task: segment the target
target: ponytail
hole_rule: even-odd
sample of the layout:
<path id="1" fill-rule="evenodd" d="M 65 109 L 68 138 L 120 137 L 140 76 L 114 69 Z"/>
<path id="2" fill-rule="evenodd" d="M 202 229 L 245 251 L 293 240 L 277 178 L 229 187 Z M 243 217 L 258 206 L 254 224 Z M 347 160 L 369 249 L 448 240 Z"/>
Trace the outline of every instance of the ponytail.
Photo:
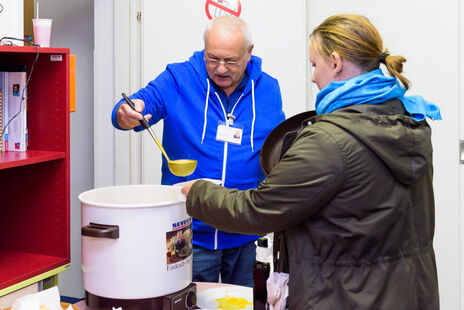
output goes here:
<path id="1" fill-rule="evenodd" d="M 379 64 L 384 63 L 391 76 L 396 78 L 403 84 L 407 91 L 408 88 L 409 90 L 410 84 L 409 80 L 404 77 L 401 73 L 403 72 L 403 63 L 407 61 L 404 57 L 399 55 L 395 56 L 390 55 L 388 49 L 386 49 L 384 53 L 382 53 L 379 57 Z"/>

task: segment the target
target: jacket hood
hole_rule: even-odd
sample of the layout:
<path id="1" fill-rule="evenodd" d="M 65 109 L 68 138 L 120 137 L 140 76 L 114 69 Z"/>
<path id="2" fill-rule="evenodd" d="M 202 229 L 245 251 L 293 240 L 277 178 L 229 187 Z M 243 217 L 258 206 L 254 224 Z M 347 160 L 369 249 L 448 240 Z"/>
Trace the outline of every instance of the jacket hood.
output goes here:
<path id="1" fill-rule="evenodd" d="M 200 51 L 197 51 L 190 57 L 188 61 L 193 67 L 205 90 L 207 90 L 208 86 L 207 82 L 208 76 L 205 66 L 204 57 L 204 50 Z M 255 85 L 262 73 L 262 61 L 259 57 L 252 55 L 250 60 L 247 66 L 246 70 L 249 76 L 249 80 L 244 90 L 245 94 L 251 91 L 251 81 L 253 80 Z"/>
<path id="2" fill-rule="evenodd" d="M 335 125 L 343 129 L 365 145 L 386 165 L 394 177 L 404 185 L 409 186 L 415 183 L 423 174 L 426 169 L 427 165 L 432 159 L 432 149 L 430 145 L 431 129 L 425 121 L 417 122 L 407 115 L 399 114 L 388 114 L 395 109 L 391 107 L 401 105 L 401 101 L 397 100 L 392 100 L 385 103 L 377 105 L 366 105 L 352 106 L 346 109 L 341 109 L 329 114 L 325 114 L 317 116 L 310 120 L 314 122 L 327 122 Z"/>
<path id="3" fill-rule="evenodd" d="M 205 67 L 204 56 L 204 50 L 195 52 L 189 59 L 187 63 L 191 65 L 193 69 L 192 71 L 196 73 L 200 84 L 204 88 L 205 92 L 204 119 L 202 136 L 201 140 L 201 144 L 203 144 L 205 138 L 207 123 L 207 114 L 209 103 L 209 96 L 214 95 L 223 107 L 220 97 L 212 86 Z M 262 75 L 261 63 L 262 64 L 261 58 L 252 55 L 247 65 L 246 70 L 249 77 L 246 85 L 239 100 L 244 96 L 251 93 L 252 101 L 252 108 L 253 114 L 251 131 L 250 144 L 252 151 L 254 151 L 254 128 L 256 117 L 255 88 L 255 86 Z M 169 67 L 168 65 L 168 71 L 169 69 L 174 76 L 175 74 L 175 66 Z M 224 117 L 226 117 L 226 112 L 224 109 Z M 182 79 L 180 75 L 178 79 Z"/>

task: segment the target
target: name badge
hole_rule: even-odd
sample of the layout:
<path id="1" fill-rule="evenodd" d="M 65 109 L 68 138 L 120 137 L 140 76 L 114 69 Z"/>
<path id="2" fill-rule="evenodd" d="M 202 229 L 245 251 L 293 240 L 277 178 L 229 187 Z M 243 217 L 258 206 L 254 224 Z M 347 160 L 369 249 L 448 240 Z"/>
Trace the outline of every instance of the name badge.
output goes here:
<path id="1" fill-rule="evenodd" d="M 219 122 L 217 130 L 216 139 L 217 141 L 221 141 L 231 143 L 237 145 L 241 145 L 241 142 L 243 133 L 243 129 L 240 125 L 236 124 L 227 126 L 228 125 L 224 122 Z"/>

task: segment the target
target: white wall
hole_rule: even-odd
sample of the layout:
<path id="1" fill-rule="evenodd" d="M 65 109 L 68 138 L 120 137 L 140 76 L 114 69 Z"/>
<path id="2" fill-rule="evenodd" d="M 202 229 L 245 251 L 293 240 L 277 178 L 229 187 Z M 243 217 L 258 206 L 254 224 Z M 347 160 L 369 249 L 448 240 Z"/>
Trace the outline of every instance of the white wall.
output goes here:
<path id="1" fill-rule="evenodd" d="M 18 38 L 22 39 L 24 34 L 23 27 L 24 29 L 24 5 L 23 1 L 13 0 L 0 0 L 0 39 L 4 37 L 9 37 Z M 22 41 L 13 41 L 12 43 L 15 45 L 24 45 Z"/>
<path id="2" fill-rule="evenodd" d="M 59 0 L 40 0 L 40 17 L 53 19 L 51 43 L 51 47 L 63 47 L 70 48 L 71 53 L 76 55 L 76 112 L 71 113 L 71 200 L 70 204 L 71 226 L 71 268 L 59 274 L 59 288 L 61 295 L 75 297 L 83 297 L 83 292 L 81 278 L 80 225 L 80 204 L 77 199 L 79 193 L 93 188 L 94 171 L 93 166 L 93 155 L 94 151 L 93 144 L 94 131 L 93 124 L 93 51 L 94 21 L 93 16 L 94 0 Z"/>
<path id="3" fill-rule="evenodd" d="M 464 5 L 461 0 L 458 5 L 459 7 L 458 16 L 460 37 L 458 38 L 459 46 L 457 52 L 459 56 L 459 96 L 458 100 L 459 110 L 459 123 L 458 125 L 460 133 L 460 138 L 464 143 L 464 126 L 461 125 L 464 119 L 464 107 L 463 109 L 464 101 Z M 459 225 L 460 231 L 459 238 L 460 244 L 458 244 L 460 253 L 459 266 L 455 266 L 457 271 L 459 271 L 460 279 L 460 285 L 458 293 L 460 293 L 460 305 L 462 310 L 464 307 L 464 270 L 463 266 L 464 252 L 464 231 L 463 227 L 464 219 L 464 212 L 460 211 L 459 218 Z M 464 165 L 461 163 L 460 172 L 459 185 L 460 199 L 459 210 L 464 204 L 464 184 L 463 180 L 464 176 Z M 452 265 L 448 270 L 452 269 Z"/>

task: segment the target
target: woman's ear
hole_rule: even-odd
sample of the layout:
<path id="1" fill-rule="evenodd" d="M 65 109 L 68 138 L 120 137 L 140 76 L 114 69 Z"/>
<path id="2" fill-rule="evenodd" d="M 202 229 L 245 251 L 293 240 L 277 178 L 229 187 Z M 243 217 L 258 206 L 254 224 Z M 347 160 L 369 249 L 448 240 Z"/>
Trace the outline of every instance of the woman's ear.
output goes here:
<path id="1" fill-rule="evenodd" d="M 342 61 L 340 55 L 336 52 L 332 52 L 331 57 L 331 68 L 334 74 L 334 77 L 338 76 L 341 72 L 343 68 L 342 67 Z"/>

